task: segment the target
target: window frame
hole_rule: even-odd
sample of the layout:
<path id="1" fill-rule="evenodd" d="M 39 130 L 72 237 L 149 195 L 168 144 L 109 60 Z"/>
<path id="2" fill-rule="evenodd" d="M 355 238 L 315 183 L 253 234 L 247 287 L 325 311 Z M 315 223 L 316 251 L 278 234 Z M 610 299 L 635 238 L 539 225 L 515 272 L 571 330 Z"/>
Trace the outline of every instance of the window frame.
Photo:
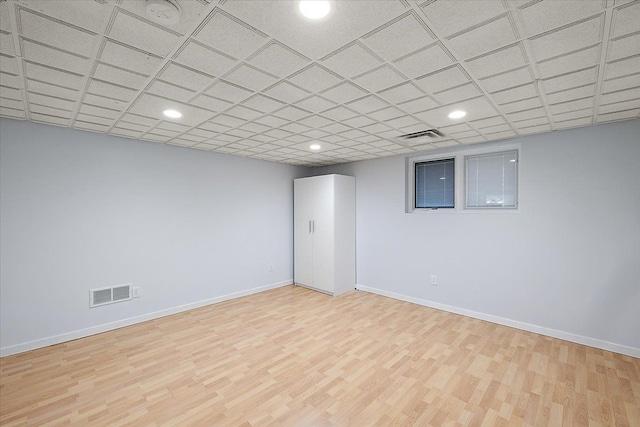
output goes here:
<path id="1" fill-rule="evenodd" d="M 520 148 L 520 143 L 508 142 L 482 144 L 475 146 L 447 147 L 417 154 L 405 156 L 405 213 L 412 213 L 438 215 L 443 214 L 510 214 L 519 213 L 521 201 L 520 186 L 521 163 L 522 154 Z M 471 156 L 504 152 L 515 151 L 518 164 L 516 179 L 516 207 L 505 208 L 501 207 L 482 207 L 478 208 L 472 207 L 466 207 L 466 157 Z M 415 164 L 431 161 L 450 159 L 454 158 L 454 208 L 416 208 Z"/>
<path id="2" fill-rule="evenodd" d="M 501 210 L 518 209 L 519 199 L 519 188 L 518 184 L 519 180 L 519 150 L 515 149 L 506 149 L 504 150 L 494 151 L 477 154 L 466 154 L 463 159 L 465 176 L 464 174 L 464 191 L 463 195 L 464 201 L 464 210 Z M 515 167 L 516 171 L 515 178 L 515 193 L 514 198 L 515 202 L 513 206 L 494 205 L 478 206 L 468 206 L 468 199 L 469 194 L 468 185 L 468 163 L 469 159 L 495 156 L 507 154 L 508 153 L 515 153 Z"/>
<path id="3" fill-rule="evenodd" d="M 456 157 L 446 157 L 441 159 L 434 159 L 421 161 L 417 161 L 413 163 L 413 182 L 414 186 L 413 193 L 413 209 L 437 210 L 440 209 L 455 209 L 457 205 L 456 194 L 456 186 L 458 182 L 456 178 L 457 167 L 456 166 Z M 449 162 L 450 160 L 453 164 L 453 173 L 454 185 L 452 197 L 453 206 L 445 206 L 439 207 L 435 206 L 431 207 L 417 207 L 417 200 L 418 198 L 416 193 L 418 185 L 417 180 L 418 180 L 418 176 L 416 172 L 418 165 L 429 163 L 440 163 Z"/>

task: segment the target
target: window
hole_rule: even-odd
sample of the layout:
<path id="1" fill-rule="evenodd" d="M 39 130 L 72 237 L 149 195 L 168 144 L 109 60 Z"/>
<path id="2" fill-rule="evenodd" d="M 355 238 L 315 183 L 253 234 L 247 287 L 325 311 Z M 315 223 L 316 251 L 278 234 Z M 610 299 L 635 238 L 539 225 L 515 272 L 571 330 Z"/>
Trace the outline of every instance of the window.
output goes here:
<path id="1" fill-rule="evenodd" d="M 405 156 L 405 213 L 417 212 L 430 213 L 434 215 L 452 213 L 504 212 L 518 212 L 518 195 L 519 143 L 508 142 L 484 145 L 452 147 L 417 156 Z"/>
<path id="2" fill-rule="evenodd" d="M 517 208 L 517 151 L 502 152 L 476 155 L 465 157 L 466 171 L 466 199 L 465 208 Z"/>
<path id="3" fill-rule="evenodd" d="M 444 159 L 415 163 L 415 209 L 425 208 L 429 209 L 446 208 L 455 208 L 455 202 L 454 183 L 455 177 L 455 158 Z"/>

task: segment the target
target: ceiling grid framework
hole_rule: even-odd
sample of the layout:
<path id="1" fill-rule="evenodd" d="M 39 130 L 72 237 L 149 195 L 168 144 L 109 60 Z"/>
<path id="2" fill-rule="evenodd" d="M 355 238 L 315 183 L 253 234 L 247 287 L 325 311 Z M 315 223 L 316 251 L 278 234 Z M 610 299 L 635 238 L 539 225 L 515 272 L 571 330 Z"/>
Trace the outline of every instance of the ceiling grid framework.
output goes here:
<path id="1" fill-rule="evenodd" d="M 0 116 L 296 165 L 319 166 L 422 151 L 461 144 L 471 144 L 621 120 L 637 119 L 640 115 L 640 0 L 426 0 L 335 1 L 329 18 L 312 23 L 298 15 L 296 1 L 177 0 L 183 12 L 178 24 L 162 25 L 145 16 L 145 0 L 8 0 L 0 2 Z M 436 128 L 445 136 L 404 139 L 401 135 Z M 169 119 L 161 113 L 170 107 L 184 114 L 180 119 Z M 468 112 L 463 119 L 451 120 L 447 115 L 458 108 Z M 323 147 L 316 153 L 308 148 L 313 142 Z"/>

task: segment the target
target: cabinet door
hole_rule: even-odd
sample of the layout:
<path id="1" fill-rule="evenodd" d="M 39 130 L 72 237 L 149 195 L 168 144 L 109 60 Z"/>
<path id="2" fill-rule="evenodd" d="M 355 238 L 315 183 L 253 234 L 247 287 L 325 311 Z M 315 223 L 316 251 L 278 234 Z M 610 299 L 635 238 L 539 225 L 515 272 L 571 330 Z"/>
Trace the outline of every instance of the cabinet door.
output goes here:
<path id="1" fill-rule="evenodd" d="M 309 179 L 299 179 L 294 181 L 294 282 L 308 286 L 313 286 L 313 242 L 312 227 L 314 196 L 313 195 L 313 181 Z"/>
<path id="2" fill-rule="evenodd" d="M 330 293 L 334 293 L 334 181 L 333 176 L 328 176 L 324 177 L 318 177 L 315 181 L 313 190 L 315 195 L 312 227 L 313 241 L 313 287 Z"/>

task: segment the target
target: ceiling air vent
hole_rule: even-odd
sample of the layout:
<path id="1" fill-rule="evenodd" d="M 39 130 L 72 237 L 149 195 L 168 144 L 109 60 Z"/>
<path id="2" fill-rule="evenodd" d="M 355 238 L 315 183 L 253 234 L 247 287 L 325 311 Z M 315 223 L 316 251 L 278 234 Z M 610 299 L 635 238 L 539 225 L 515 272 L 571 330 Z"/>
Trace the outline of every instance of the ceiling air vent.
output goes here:
<path id="1" fill-rule="evenodd" d="M 445 135 L 436 129 L 429 129 L 427 130 L 421 131 L 407 134 L 399 136 L 402 138 L 409 139 L 411 139 L 424 137 L 437 138 L 442 137 Z"/>

